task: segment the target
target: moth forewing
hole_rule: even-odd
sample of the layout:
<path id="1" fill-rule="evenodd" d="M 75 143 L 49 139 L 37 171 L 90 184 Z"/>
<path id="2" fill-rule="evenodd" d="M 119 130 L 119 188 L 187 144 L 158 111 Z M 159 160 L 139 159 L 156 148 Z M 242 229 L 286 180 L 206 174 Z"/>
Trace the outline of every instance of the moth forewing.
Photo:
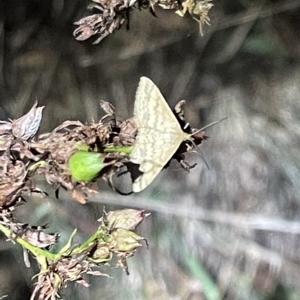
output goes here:
<path id="1" fill-rule="evenodd" d="M 151 184 L 153 180 L 154 180 L 161 170 L 163 168 L 157 168 L 153 170 L 148 172 L 146 176 L 143 176 L 146 174 L 144 174 L 136 179 L 133 184 L 132 187 L 133 192 L 137 193 L 141 191 Z"/>
<path id="2" fill-rule="evenodd" d="M 131 162 L 139 165 L 139 170 L 144 173 L 133 182 L 133 191 L 138 192 L 147 187 L 155 178 L 161 170 L 168 162 L 177 150 L 182 142 L 191 138 L 191 135 L 183 132 L 178 121 L 159 90 L 155 84 L 149 78 L 143 77 L 140 80 L 136 95 L 134 107 L 134 116 L 138 131 L 136 138 L 130 157 Z"/>
<path id="3" fill-rule="evenodd" d="M 146 156 L 140 164 L 139 170 L 144 173 L 134 181 L 132 188 L 134 193 L 136 193 L 141 191 L 151 184 L 156 177 L 167 163 L 172 157 L 175 153 L 183 140 L 183 136 L 177 136 L 177 141 L 175 135 L 173 138 L 172 148 L 161 149 L 155 157 L 157 157 L 157 161 L 148 161 Z"/>
<path id="4" fill-rule="evenodd" d="M 134 107 L 134 115 L 138 123 L 141 123 L 141 127 L 148 127 L 157 129 L 168 128 L 173 128 L 182 131 L 180 126 L 175 116 L 158 88 L 150 79 L 145 77 L 141 77 L 138 88 L 136 94 L 135 102 Z"/>

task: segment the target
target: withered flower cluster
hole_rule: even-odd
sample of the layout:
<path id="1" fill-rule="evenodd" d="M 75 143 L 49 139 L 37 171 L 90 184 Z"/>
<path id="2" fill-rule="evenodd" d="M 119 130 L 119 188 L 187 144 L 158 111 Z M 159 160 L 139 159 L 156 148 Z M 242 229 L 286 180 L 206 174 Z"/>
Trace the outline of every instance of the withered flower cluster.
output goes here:
<path id="1" fill-rule="evenodd" d="M 38 107 L 37 101 L 28 113 L 16 120 L 4 121 L 0 121 L 0 198 L 0 207 L 7 207 L 17 199 L 19 198 L 23 190 L 27 190 L 29 186 L 25 184 L 28 173 L 28 161 L 24 160 L 24 156 L 35 161 L 35 156 L 29 149 L 27 140 L 32 138 L 38 131 L 42 117 L 42 112 L 44 107 Z M 19 153 L 19 160 L 14 157 L 14 153 Z"/>
<path id="2" fill-rule="evenodd" d="M 137 235 L 134 231 L 139 224 L 150 214 L 146 213 L 142 210 L 128 209 L 113 211 L 108 213 L 104 212 L 102 218 L 99 219 L 100 224 L 97 230 L 85 241 L 80 244 L 73 245 L 72 240 L 77 231 L 75 230 L 66 245 L 57 253 L 48 252 L 49 247 L 57 242 L 60 234 L 54 233 L 44 233 L 45 227 L 39 228 L 31 228 L 26 224 L 18 223 L 13 220 L 13 215 L 14 207 L 0 210 L 0 230 L 6 235 L 9 240 L 13 240 L 23 246 L 24 250 L 24 259 L 26 266 L 30 266 L 28 254 L 32 255 L 37 261 L 40 269 L 37 276 L 37 280 L 31 299 L 47 300 L 48 299 L 54 300 L 59 298 L 58 292 L 61 288 L 66 286 L 71 281 L 87 286 L 89 285 L 83 278 L 84 273 L 96 276 L 110 276 L 101 272 L 98 268 L 116 258 L 118 267 L 120 267 L 128 274 L 127 258 L 132 257 L 137 249 L 142 246 L 141 241 L 145 241 L 146 245 L 148 246 L 146 239 Z"/>
<path id="3" fill-rule="evenodd" d="M 51 132 L 35 136 L 38 130 L 42 116 L 43 107 L 38 107 L 36 102 L 29 112 L 17 120 L 8 121 L 0 121 L 0 208 L 7 208 L 21 197 L 24 192 L 42 192 L 33 186 L 32 179 L 35 174 L 39 174 L 43 175 L 48 183 L 72 191 L 78 201 L 81 199 L 78 193 L 74 192 L 77 189 L 89 191 L 88 185 L 79 185 L 73 182 L 68 165 L 68 161 L 71 155 L 81 147 L 85 147 L 89 149 L 101 149 L 106 145 L 111 144 L 115 146 L 120 145 L 133 145 L 136 128 L 130 120 L 123 122 L 115 122 L 114 115 L 110 113 L 105 116 L 98 123 L 83 124 L 78 121 L 66 121 Z M 116 151 L 112 153 L 107 153 L 105 159 L 117 162 L 122 160 L 124 156 Z M 112 173 L 110 169 L 106 171 Z M 85 201 L 83 196 L 81 201 Z"/>
<path id="4" fill-rule="evenodd" d="M 203 27 L 205 24 L 210 25 L 210 20 L 208 13 L 213 6 L 210 2 L 213 0 L 188 0 L 184 1 L 176 0 L 91 0 L 94 2 L 88 7 L 94 10 L 98 11 L 98 13 L 87 16 L 74 23 L 74 24 L 78 26 L 73 33 L 76 39 L 80 41 L 83 41 L 95 35 L 98 37 L 94 42 L 94 45 L 102 41 L 106 37 L 121 27 L 127 17 L 128 26 L 127 27 L 129 30 L 129 14 L 131 10 L 137 8 L 138 10 L 147 9 L 155 16 L 154 6 L 158 5 L 164 9 L 175 10 L 177 14 L 183 17 L 187 12 L 197 21 L 199 22 L 201 35 L 203 35 Z"/>
<path id="5" fill-rule="evenodd" d="M 33 252 L 40 266 L 40 271 L 37 283 L 31 298 L 32 300 L 36 298 L 44 300 L 49 299 L 54 300 L 58 295 L 59 289 L 67 285 L 67 283 L 72 281 L 88 287 L 88 283 L 84 280 L 83 275 L 88 274 L 96 276 L 110 276 L 99 271 L 99 266 L 109 262 L 115 257 L 117 258 L 117 266 L 121 267 L 128 275 L 127 258 L 133 256 L 137 248 L 143 246 L 140 242 L 144 240 L 147 243 L 146 239 L 138 235 L 133 231 L 149 214 L 141 210 L 127 209 L 105 213 L 102 218 L 98 220 L 100 224 L 96 232 L 84 242 L 77 246 L 72 246 L 72 239 L 75 233 L 74 232 L 69 241 L 56 255 L 43 256 Z"/>
<path id="6" fill-rule="evenodd" d="M 18 237 L 29 243 L 34 246 L 42 249 L 47 248 L 56 243 L 59 237 L 59 233 L 47 233 L 44 231 L 48 226 L 36 227 L 32 227 L 25 223 L 17 222 L 14 218 L 13 214 L 16 206 L 12 206 L 5 209 L 0 209 L 0 224 L 6 227 L 9 230 L 3 232 L 9 233 L 8 239 L 14 240 L 17 236 Z M 29 262 L 26 259 L 25 262 L 26 266 L 30 266 Z"/>
<path id="7" fill-rule="evenodd" d="M 83 274 L 103 275 L 92 268 L 110 260 L 115 256 L 118 258 L 118 265 L 128 272 L 126 258 L 132 256 L 136 248 L 141 246 L 140 241 L 144 239 L 132 232 L 144 218 L 149 215 L 142 211 L 128 210 L 107 213 L 102 217 L 98 230 L 85 242 L 74 248 L 70 241 L 57 255 L 48 251 L 49 247 L 56 243 L 59 237 L 59 233 L 45 233 L 46 227 L 33 227 L 26 224 L 17 222 L 14 218 L 14 212 L 17 205 L 24 201 L 24 193 L 45 193 L 34 186 L 33 178 L 34 174 L 42 174 L 48 183 L 72 191 L 73 197 L 84 202 L 85 197 L 78 194 L 86 189 L 90 191 L 88 185 L 73 182 L 68 165 L 68 161 L 71 155 L 83 146 L 88 149 L 100 149 L 110 144 L 114 146 L 123 145 L 133 145 L 136 128 L 130 120 L 123 122 L 116 122 L 114 115 L 114 107 L 107 102 L 103 102 L 102 107 L 108 113 L 98 122 L 85 125 L 77 121 L 67 121 L 49 133 L 36 136 L 42 117 L 43 107 L 39 107 L 36 102 L 28 113 L 16 120 L 0 121 L 0 231 L 4 233 L 8 239 L 19 243 L 24 249 L 24 260 L 26 266 L 30 266 L 28 252 L 35 257 L 40 267 L 40 271 L 35 289 L 31 299 L 55 299 L 60 288 L 66 285 L 67 281 L 74 281 L 87 285 L 82 278 Z M 107 160 L 120 161 L 125 158 L 118 152 L 106 153 Z"/>

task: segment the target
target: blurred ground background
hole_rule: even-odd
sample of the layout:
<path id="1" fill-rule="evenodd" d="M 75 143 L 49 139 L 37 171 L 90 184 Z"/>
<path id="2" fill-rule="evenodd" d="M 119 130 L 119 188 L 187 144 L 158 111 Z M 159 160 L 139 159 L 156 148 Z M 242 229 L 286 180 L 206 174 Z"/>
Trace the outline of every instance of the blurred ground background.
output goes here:
<path id="1" fill-rule="evenodd" d="M 214 1 L 210 15 L 212 24 L 201 38 L 197 23 L 190 18 L 181 18 L 172 12 L 156 8 L 157 19 L 147 11 L 135 11 L 130 14 L 130 31 L 124 27 L 105 39 L 98 45 L 92 45 L 92 41 L 78 42 L 73 38 L 74 22 L 87 14 L 87 1 L 74 0 L 32 1 L 18 1 L 0 2 L 0 113 L 2 119 L 17 118 L 30 109 L 35 99 L 46 106 L 40 132 L 49 131 L 67 119 L 85 121 L 97 120 L 103 114 L 98 103 L 102 99 L 112 102 L 116 106 L 118 118 L 122 120 L 132 115 L 135 90 L 141 76 L 148 76 L 158 85 L 172 107 L 179 99 L 187 99 L 186 119 L 197 128 L 227 116 L 227 120 L 206 131 L 211 138 L 201 146 L 210 167 L 209 171 L 199 156 L 191 154 L 187 157 L 191 163 L 197 162 L 198 166 L 186 174 L 174 161 L 169 169 L 162 172 L 152 185 L 143 192 L 127 198 L 111 192 L 103 181 L 99 183 L 100 193 L 83 206 L 64 194 L 58 200 L 49 186 L 49 198 L 28 198 L 28 203 L 18 209 L 18 216 L 21 221 L 36 225 L 50 224 L 50 229 L 61 232 L 63 243 L 75 227 L 79 228 L 78 241 L 93 231 L 105 205 L 107 211 L 124 207 L 145 208 L 153 213 L 139 228 L 138 233 L 148 239 L 150 249 L 142 248 L 129 260 L 130 276 L 126 276 L 120 269 L 107 270 L 113 278 L 86 278 L 92 286 L 88 289 L 70 284 L 63 294 L 64 299 L 184 299 L 189 300 L 216 299 L 300 299 L 300 153 L 298 149 L 300 142 L 300 63 L 300 1 L 230 0 Z M 22 250 L 1 238 L 0 246 L 0 296 L 9 295 L 5 299 L 29 299 L 32 287 L 31 277 L 37 270 L 26 269 L 23 262 Z"/>

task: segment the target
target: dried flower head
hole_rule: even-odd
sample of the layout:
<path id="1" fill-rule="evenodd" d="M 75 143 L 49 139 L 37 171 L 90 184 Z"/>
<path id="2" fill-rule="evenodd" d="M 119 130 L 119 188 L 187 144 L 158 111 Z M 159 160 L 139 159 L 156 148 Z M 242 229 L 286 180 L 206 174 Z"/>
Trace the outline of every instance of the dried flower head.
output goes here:
<path id="1" fill-rule="evenodd" d="M 28 113 L 17 119 L 12 121 L 12 132 L 15 137 L 26 141 L 27 140 L 33 137 L 37 132 L 39 128 L 42 117 L 42 112 L 44 108 L 44 106 L 40 107 L 37 106 L 38 102 L 36 101 L 35 103 Z"/>
<path id="2" fill-rule="evenodd" d="M 203 26 L 206 25 L 210 25 L 210 18 L 208 14 L 210 10 L 214 5 L 211 3 L 209 3 L 213 0 L 187 0 L 183 2 L 182 3 L 182 9 L 176 11 L 177 14 L 183 17 L 186 13 L 187 11 L 193 18 L 193 19 L 199 22 L 199 30 L 201 35 L 203 36 Z"/>

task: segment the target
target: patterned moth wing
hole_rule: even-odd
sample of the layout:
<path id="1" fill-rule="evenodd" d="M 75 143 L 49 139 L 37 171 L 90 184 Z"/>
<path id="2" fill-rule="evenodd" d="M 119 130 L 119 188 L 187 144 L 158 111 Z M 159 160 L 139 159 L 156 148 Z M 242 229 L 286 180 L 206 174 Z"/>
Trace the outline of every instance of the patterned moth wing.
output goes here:
<path id="1" fill-rule="evenodd" d="M 137 137 L 130 155 L 130 160 L 132 163 L 139 164 L 139 170 L 144 173 L 133 182 L 133 192 L 139 192 L 148 186 L 154 179 L 171 158 L 184 140 L 190 139 L 190 134 L 183 132 L 175 116 L 157 87 L 151 80 L 145 77 L 141 77 L 137 91 L 134 107 L 134 117 L 138 130 Z"/>

